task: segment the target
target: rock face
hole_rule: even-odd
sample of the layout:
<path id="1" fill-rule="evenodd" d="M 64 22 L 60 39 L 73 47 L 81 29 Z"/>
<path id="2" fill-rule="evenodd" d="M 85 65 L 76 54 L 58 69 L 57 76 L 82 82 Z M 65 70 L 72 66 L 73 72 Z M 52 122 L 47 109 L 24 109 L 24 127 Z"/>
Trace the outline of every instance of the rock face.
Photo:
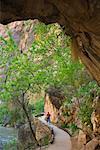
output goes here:
<path id="1" fill-rule="evenodd" d="M 91 122 L 93 126 L 93 132 L 96 136 L 96 134 L 99 135 L 100 135 L 100 96 L 98 96 L 94 99 L 93 104 L 93 109 L 94 107 L 93 112 L 91 116 Z"/>
<path id="2" fill-rule="evenodd" d="M 98 0 L 58 0 L 46 0 L 48 1 L 42 0 L 13 0 L 15 1 L 7 0 L 0 0 L 0 21 L 2 24 L 6 24 L 17 20 L 38 19 L 46 24 L 58 22 L 64 29 L 66 34 L 71 36 L 72 38 L 72 47 L 73 53 L 76 58 L 80 57 L 82 61 L 85 65 L 92 75 L 98 82 L 100 85 L 100 1 Z"/>
<path id="3" fill-rule="evenodd" d="M 76 98 L 73 98 L 72 100 L 73 102 L 70 106 L 69 108 L 67 105 L 62 105 L 59 111 L 60 113 L 60 118 L 59 116 L 60 120 L 62 120 L 62 122 L 68 125 L 68 124 L 73 123 L 77 124 L 78 127 L 80 124 L 78 117 L 79 105 Z"/>
<path id="4" fill-rule="evenodd" d="M 58 119 L 59 110 L 64 100 L 64 96 L 60 93 L 62 92 L 55 88 L 50 88 L 50 90 L 49 88 L 47 92 L 46 90 L 45 99 L 44 111 L 46 115 L 48 112 L 51 114 L 51 120 L 53 123 L 57 123 Z"/>
<path id="5" fill-rule="evenodd" d="M 24 21 L 18 21 L 8 24 L 10 25 L 4 26 L 0 24 L 0 35 L 4 36 L 3 37 L 3 38 L 8 39 L 8 36 L 7 31 L 10 31 L 14 40 L 18 46 L 19 50 L 23 51 L 24 49 L 24 51 L 27 50 L 32 43 L 34 39 L 34 33 L 33 28 L 34 24 L 38 21 L 35 20 L 35 21 L 30 20 L 26 22 Z M 3 44 L 0 40 L 0 44 L 2 45 Z"/>
<path id="6" fill-rule="evenodd" d="M 95 138 L 93 139 L 86 144 L 86 150 L 96 150 L 96 148 L 99 144 L 99 141 Z M 99 146 L 99 148 L 100 148 L 100 147 Z"/>
<path id="7" fill-rule="evenodd" d="M 49 144 L 52 140 L 52 129 L 51 129 L 47 126 L 37 119 L 34 119 L 33 124 L 33 126 L 32 126 L 36 136 L 37 142 L 38 140 L 39 145 L 43 146 Z M 32 132 L 31 134 L 30 129 L 28 125 L 29 124 L 24 124 L 26 125 L 21 126 L 18 132 L 19 150 L 20 149 L 22 150 L 27 149 L 36 149 L 37 145 L 35 141 L 33 139 Z"/>
<path id="8" fill-rule="evenodd" d="M 100 148 L 100 97 L 97 93 L 97 96 L 96 94 L 94 98 L 93 96 L 93 111 L 91 117 L 92 129 L 90 125 L 86 126 L 85 124 L 81 127 L 83 130 L 82 132 L 80 129 L 78 136 L 73 138 L 72 137 L 72 142 L 73 150 L 99 150 Z M 75 141 L 76 143 L 76 147 L 74 147 Z"/>
<path id="9" fill-rule="evenodd" d="M 80 130 L 79 133 L 79 135 L 75 137 L 72 137 L 72 149 L 75 150 L 99 150 L 100 148 L 100 139 L 95 137 L 92 139 L 88 141 L 87 142 L 87 137 L 86 133 Z"/>
<path id="10" fill-rule="evenodd" d="M 46 115 L 48 112 L 49 112 L 51 116 L 51 122 L 56 123 L 57 121 L 59 110 L 52 104 L 48 94 L 45 96 L 45 100 L 44 111 Z"/>

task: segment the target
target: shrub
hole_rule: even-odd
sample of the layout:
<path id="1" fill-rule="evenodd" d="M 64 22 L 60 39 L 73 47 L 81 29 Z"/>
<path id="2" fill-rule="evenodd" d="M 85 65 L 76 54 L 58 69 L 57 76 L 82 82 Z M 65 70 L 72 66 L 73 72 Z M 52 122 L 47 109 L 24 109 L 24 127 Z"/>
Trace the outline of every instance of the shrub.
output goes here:
<path id="1" fill-rule="evenodd" d="M 0 106 L 0 124 L 3 124 L 4 120 L 4 117 L 7 113 L 8 117 L 10 115 L 9 111 L 7 107 L 7 105 L 3 104 L 1 105 Z"/>
<path id="2" fill-rule="evenodd" d="M 34 105 L 34 109 L 33 114 L 36 115 L 41 113 L 44 112 L 44 101 L 42 97 L 39 101 L 38 99 L 37 101 Z"/>
<path id="3" fill-rule="evenodd" d="M 4 150 L 17 150 L 17 141 L 16 140 L 12 140 L 12 141 L 4 145 Z"/>
<path id="4" fill-rule="evenodd" d="M 93 110 L 92 105 L 92 103 L 90 99 L 87 99 L 83 101 L 80 107 L 79 113 L 79 117 L 82 123 L 84 124 L 85 122 L 86 125 L 90 125 L 91 123 L 91 115 Z"/>

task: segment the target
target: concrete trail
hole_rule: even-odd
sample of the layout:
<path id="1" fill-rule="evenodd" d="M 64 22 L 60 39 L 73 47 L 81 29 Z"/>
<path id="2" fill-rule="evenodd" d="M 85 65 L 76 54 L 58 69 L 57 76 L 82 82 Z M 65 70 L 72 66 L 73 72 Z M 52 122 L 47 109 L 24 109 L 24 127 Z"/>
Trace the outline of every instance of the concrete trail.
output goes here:
<path id="1" fill-rule="evenodd" d="M 71 142 L 69 134 L 55 126 L 51 124 L 49 125 L 52 129 L 53 128 L 55 135 L 55 139 L 54 143 L 49 145 L 47 149 L 46 147 L 46 150 L 71 150 Z M 44 116 L 39 118 L 43 123 L 47 124 L 47 123 L 44 118 Z"/>

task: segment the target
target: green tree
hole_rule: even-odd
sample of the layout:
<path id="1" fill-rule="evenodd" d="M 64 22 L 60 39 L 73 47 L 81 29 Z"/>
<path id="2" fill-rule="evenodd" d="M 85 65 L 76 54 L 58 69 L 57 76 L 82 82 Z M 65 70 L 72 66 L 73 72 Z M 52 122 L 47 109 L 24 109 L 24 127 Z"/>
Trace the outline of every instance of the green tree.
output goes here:
<path id="1" fill-rule="evenodd" d="M 32 129 L 31 118 L 29 113 L 28 104 L 29 104 L 28 93 L 30 90 L 32 93 L 36 93 L 42 90 L 44 90 L 50 86 L 61 86 L 72 85 L 75 89 L 80 87 L 84 82 L 82 74 L 82 72 L 84 69 L 83 65 L 79 62 L 75 63 L 71 60 L 71 55 L 70 46 L 71 40 L 70 38 L 65 36 L 60 27 L 58 24 L 50 25 L 47 26 L 41 23 L 36 23 L 33 29 L 35 34 L 35 38 L 32 44 L 27 51 L 25 51 L 19 50 L 18 46 L 15 42 L 10 31 L 8 29 L 8 39 L 4 39 L 2 36 L 0 39 L 1 46 L 0 47 L 0 65 L 3 69 L 2 70 L 2 74 L 5 76 L 2 78 L 0 78 L 1 82 L 0 87 L 0 99 L 4 100 L 5 101 L 10 101 L 12 100 L 18 103 L 18 104 L 23 110 L 29 123 L 30 128 L 33 134 L 33 137 L 36 138 Z"/>

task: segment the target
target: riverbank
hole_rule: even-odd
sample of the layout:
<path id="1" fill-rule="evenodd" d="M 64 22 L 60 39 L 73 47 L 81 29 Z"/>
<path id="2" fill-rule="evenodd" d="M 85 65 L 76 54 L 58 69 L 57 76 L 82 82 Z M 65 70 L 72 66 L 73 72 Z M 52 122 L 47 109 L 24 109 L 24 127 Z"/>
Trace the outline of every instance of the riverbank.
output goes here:
<path id="1" fill-rule="evenodd" d="M 0 150 L 2 150 L 4 145 L 9 143 L 13 140 L 16 140 L 17 138 L 17 129 L 4 127 L 0 126 Z"/>

